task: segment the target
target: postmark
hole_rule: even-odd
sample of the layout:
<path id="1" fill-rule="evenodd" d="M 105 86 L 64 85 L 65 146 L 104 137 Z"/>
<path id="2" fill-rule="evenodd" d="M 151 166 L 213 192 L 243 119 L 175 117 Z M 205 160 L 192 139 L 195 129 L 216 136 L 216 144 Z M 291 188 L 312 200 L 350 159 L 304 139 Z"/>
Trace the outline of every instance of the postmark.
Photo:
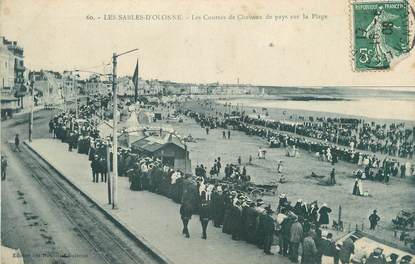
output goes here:
<path id="1" fill-rule="evenodd" d="M 387 70 L 391 68 L 397 61 L 406 57 L 411 49 L 410 22 L 409 18 L 410 10 L 410 6 L 406 0 L 390 1 L 384 1 L 380 0 L 376 1 L 367 1 L 357 1 L 353 2 L 351 7 L 352 15 L 352 51 L 354 68 L 356 71 Z"/>

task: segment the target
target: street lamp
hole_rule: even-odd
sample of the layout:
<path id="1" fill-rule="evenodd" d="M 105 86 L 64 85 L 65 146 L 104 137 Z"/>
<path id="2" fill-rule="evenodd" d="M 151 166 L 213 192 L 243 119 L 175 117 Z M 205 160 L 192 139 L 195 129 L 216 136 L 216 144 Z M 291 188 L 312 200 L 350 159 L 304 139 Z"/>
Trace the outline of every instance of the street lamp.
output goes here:
<path id="1" fill-rule="evenodd" d="M 107 142 L 106 153 L 106 157 L 107 161 L 106 166 L 107 164 L 107 169 L 108 175 L 110 172 L 110 162 L 109 141 Z M 108 76 L 112 74 L 105 74 L 92 71 L 85 70 L 81 70 L 75 69 L 74 72 L 78 72 L 79 73 L 81 72 L 86 73 L 90 73 L 101 76 Z M 108 201 L 110 205 L 111 203 L 111 181 L 110 177 L 107 178 L 108 194 Z M 76 97 L 76 102 L 78 101 L 78 97 Z M 76 106 L 78 110 L 78 103 Z"/>
<path id="2" fill-rule="evenodd" d="M 73 89 L 74 87 L 75 97 L 75 108 L 76 106 L 75 113 L 75 118 L 78 119 L 78 94 L 77 83 L 75 81 L 75 75 L 72 75 Z"/>
<path id="3" fill-rule="evenodd" d="M 29 137 L 29 142 L 32 142 L 33 127 L 34 117 L 34 108 L 35 104 L 34 89 L 34 81 L 33 74 L 32 74 L 30 82 L 32 97 L 32 105 L 30 114 Z"/>
<path id="4" fill-rule="evenodd" d="M 118 209 L 118 197 L 117 193 L 118 189 L 118 161 L 117 163 L 118 155 L 117 122 L 116 114 L 117 110 L 117 87 L 116 80 L 117 76 L 116 74 L 117 58 L 121 56 L 139 50 L 137 49 L 134 49 L 127 51 L 120 54 L 114 53 L 112 57 L 113 69 L 112 85 L 113 89 L 113 171 L 112 178 L 113 176 L 112 201 L 112 209 Z"/>

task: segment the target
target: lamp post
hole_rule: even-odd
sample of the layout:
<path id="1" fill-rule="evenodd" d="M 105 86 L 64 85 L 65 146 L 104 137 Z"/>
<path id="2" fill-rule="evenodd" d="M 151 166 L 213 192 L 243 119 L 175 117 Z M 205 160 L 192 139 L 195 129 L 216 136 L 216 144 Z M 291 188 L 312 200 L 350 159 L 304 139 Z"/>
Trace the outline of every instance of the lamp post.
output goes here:
<path id="1" fill-rule="evenodd" d="M 32 97 L 32 104 L 30 116 L 29 134 L 29 142 L 32 142 L 33 127 L 34 117 L 34 108 L 35 104 L 34 95 L 34 82 L 32 79 L 30 82 Z M 33 76 L 32 77 L 33 79 Z"/>
<path id="2" fill-rule="evenodd" d="M 116 72 L 117 62 L 117 58 L 121 56 L 138 50 L 139 49 L 135 49 L 120 53 L 122 54 L 113 53 L 112 59 L 113 69 L 112 79 L 113 97 L 113 168 L 112 179 L 113 177 L 112 184 L 113 182 L 112 189 L 112 209 L 118 209 L 118 193 L 117 195 L 118 189 L 118 150 L 117 127 L 117 119 L 116 115 L 117 111 L 117 88 L 116 79 L 117 77 Z"/>
<path id="3" fill-rule="evenodd" d="M 113 93 L 113 157 L 112 190 L 112 207 L 113 209 L 117 209 L 118 195 L 117 196 L 118 178 L 118 151 L 117 128 L 117 119 L 116 115 L 117 109 L 117 95 L 116 78 L 117 54 L 113 52 L 113 59 L 112 57 L 113 67 L 112 85 Z"/>
<path id="4" fill-rule="evenodd" d="M 76 106 L 75 113 L 75 118 L 78 119 L 78 95 L 77 86 L 75 80 L 75 75 L 72 75 L 72 80 L 75 96 L 74 94 L 75 98 L 75 108 Z"/>
<path id="5" fill-rule="evenodd" d="M 108 139 L 106 147 L 106 156 L 107 164 L 106 162 L 107 170 L 107 177 L 108 195 L 108 203 L 111 204 L 112 197 L 111 190 L 111 186 L 110 167 L 110 152 L 109 150 L 110 146 L 110 142 Z M 74 72 L 81 73 L 79 72 L 86 73 L 90 73 L 94 74 L 98 76 L 108 76 L 112 74 L 105 74 L 93 71 L 75 69 Z M 76 106 L 78 110 L 78 103 Z M 86 95 L 89 96 L 89 95 L 90 94 Z M 78 100 L 78 98 L 75 99 Z"/>

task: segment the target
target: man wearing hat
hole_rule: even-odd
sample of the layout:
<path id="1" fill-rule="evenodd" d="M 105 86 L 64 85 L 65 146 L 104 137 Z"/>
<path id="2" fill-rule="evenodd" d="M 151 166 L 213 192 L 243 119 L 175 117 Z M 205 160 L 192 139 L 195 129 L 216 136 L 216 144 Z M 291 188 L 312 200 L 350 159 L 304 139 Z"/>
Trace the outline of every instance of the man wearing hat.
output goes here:
<path id="1" fill-rule="evenodd" d="M 225 208 L 223 191 L 221 186 L 217 186 L 215 191 L 213 191 L 212 196 L 212 201 L 211 205 L 212 205 L 214 227 L 218 227 L 219 229 L 223 223 L 223 219 L 225 212 Z"/>
<path id="2" fill-rule="evenodd" d="M 366 264 L 386 264 L 387 262 L 385 256 L 381 253 L 383 253 L 383 249 L 378 247 L 379 248 L 374 249 L 374 250 L 369 256 L 366 261 Z"/>
<path id="3" fill-rule="evenodd" d="M 224 206 L 225 210 L 223 224 L 222 228 L 222 232 L 228 234 L 232 234 L 232 210 L 233 204 L 232 204 L 234 196 L 236 192 L 232 191 L 232 192 L 227 195 L 229 196 L 224 197 Z"/>
<path id="4" fill-rule="evenodd" d="M 352 235 L 343 241 L 343 243 L 339 252 L 339 258 L 342 263 L 345 264 L 349 263 L 350 261 L 351 254 L 355 253 L 354 252 L 355 247 L 354 246 L 354 241 L 358 240 L 356 239 L 358 238 Z"/>
<path id="5" fill-rule="evenodd" d="M 313 237 L 313 235 L 315 235 L 314 231 L 310 230 L 309 230 L 306 237 L 304 239 L 302 247 L 302 253 L 301 264 L 314 264 L 316 259 L 317 250 Z"/>
<path id="6" fill-rule="evenodd" d="M 202 239 L 207 239 L 207 235 L 206 232 L 209 220 L 209 210 L 208 206 L 207 201 L 203 199 L 199 210 L 199 215 L 202 228 Z"/>
<path id="7" fill-rule="evenodd" d="M 256 209 L 259 216 L 258 218 L 258 222 L 256 232 L 256 245 L 260 248 L 262 249 L 264 245 L 263 246 L 264 239 L 263 241 L 264 233 L 264 219 L 266 212 L 264 208 L 260 206 L 262 206 L 264 205 L 264 201 L 262 199 L 258 199 L 257 202 L 257 207 Z"/>
<path id="8" fill-rule="evenodd" d="M 286 209 L 284 208 L 283 208 L 280 213 L 277 217 L 277 221 L 282 221 L 280 222 L 281 230 L 279 236 L 279 248 L 280 246 L 279 254 L 281 255 L 288 256 L 289 243 L 290 239 L 290 231 L 292 223 L 294 218 L 292 213 L 288 214 Z"/>
<path id="9" fill-rule="evenodd" d="M 92 157 L 91 165 L 93 180 L 91 181 L 95 182 L 98 182 L 99 176 L 99 162 L 98 155 L 94 155 L 93 159 Z"/>
<path id="10" fill-rule="evenodd" d="M 270 251 L 273 240 L 273 236 L 275 229 L 275 222 L 272 216 L 273 211 L 272 210 L 270 206 L 269 204 L 265 209 L 266 213 L 263 218 L 263 226 L 264 230 L 263 231 L 263 237 L 264 253 L 268 255 L 272 255 L 274 254 Z"/>
<path id="11" fill-rule="evenodd" d="M 233 206 L 231 210 L 231 227 L 232 239 L 235 240 L 240 240 L 242 236 L 242 227 L 243 229 L 242 222 L 242 207 L 241 196 L 238 196 L 235 200 Z"/>
<path id="12" fill-rule="evenodd" d="M 337 250 L 335 239 L 334 241 L 332 233 L 328 233 L 326 237 L 322 237 L 319 248 L 321 254 L 325 256 L 332 257 L 333 257 L 334 264 L 338 264 L 339 259 L 338 258 L 338 248 Z"/>
<path id="13" fill-rule="evenodd" d="M 286 207 L 288 201 L 285 193 L 281 193 L 279 197 L 278 211 L 279 209 L 280 211 L 282 207 Z"/>
<path id="14" fill-rule="evenodd" d="M 182 204 L 180 208 L 180 213 L 183 224 L 183 228 L 182 232 L 188 239 L 190 236 L 188 229 L 188 224 L 192 216 L 192 208 L 190 204 L 186 202 Z"/>
<path id="15" fill-rule="evenodd" d="M 5 155 L 1 155 L 1 179 L 2 181 L 6 179 L 6 174 L 8 163 L 7 164 L 7 159 Z"/>
<path id="16" fill-rule="evenodd" d="M 246 229 L 246 241 L 249 243 L 253 244 L 255 243 L 255 239 L 256 225 L 258 214 L 255 208 L 255 202 L 251 202 L 250 201 L 249 206 L 246 210 L 245 231 Z"/>
<path id="17" fill-rule="evenodd" d="M 99 160 L 99 171 L 101 175 L 101 182 L 106 182 L 107 180 L 107 174 L 108 172 L 107 167 L 107 163 L 106 158 L 105 160 L 102 156 Z M 98 183 L 98 178 L 97 181 Z"/>
<path id="18" fill-rule="evenodd" d="M 375 230 L 376 227 L 378 222 L 379 222 L 380 218 L 377 214 L 377 210 L 374 210 L 372 214 L 369 216 L 370 226 L 370 230 Z"/>
<path id="19" fill-rule="evenodd" d="M 293 263 L 297 263 L 298 261 L 298 253 L 299 245 L 302 240 L 303 236 L 303 227 L 301 223 L 302 221 L 302 217 L 295 217 L 294 222 L 291 226 L 290 231 L 290 246 L 289 251 L 290 255 L 290 259 Z"/>

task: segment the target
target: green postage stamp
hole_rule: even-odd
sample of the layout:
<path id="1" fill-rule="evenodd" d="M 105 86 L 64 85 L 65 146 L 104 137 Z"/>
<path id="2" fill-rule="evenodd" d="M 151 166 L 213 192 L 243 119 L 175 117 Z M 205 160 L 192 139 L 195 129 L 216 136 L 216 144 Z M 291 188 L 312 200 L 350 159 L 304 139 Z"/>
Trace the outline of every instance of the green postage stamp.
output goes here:
<path id="1" fill-rule="evenodd" d="M 368 1 L 354 1 L 351 6 L 352 10 L 352 26 L 353 30 L 352 49 L 354 64 L 354 69 L 358 71 L 377 70 L 388 70 L 395 62 L 409 53 L 410 48 L 409 15 L 409 6 L 406 0 L 395 1 L 391 0 L 387 1 Z"/>

